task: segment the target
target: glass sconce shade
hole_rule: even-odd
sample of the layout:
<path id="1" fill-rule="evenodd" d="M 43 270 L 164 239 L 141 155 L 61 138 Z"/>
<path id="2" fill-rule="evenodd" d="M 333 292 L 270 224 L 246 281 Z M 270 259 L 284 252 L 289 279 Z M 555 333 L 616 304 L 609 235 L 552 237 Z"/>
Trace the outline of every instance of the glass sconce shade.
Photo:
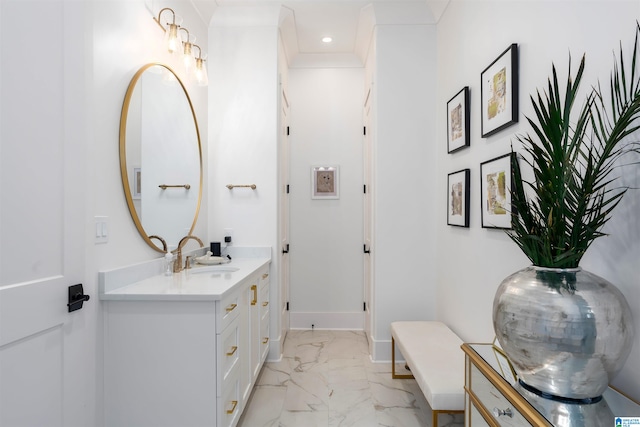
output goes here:
<path id="1" fill-rule="evenodd" d="M 196 63 L 195 70 L 195 80 L 199 86 L 208 86 L 208 76 L 206 67 L 205 62 L 202 58 L 199 57 L 195 59 Z"/>
<path id="2" fill-rule="evenodd" d="M 182 45 L 182 40 L 178 30 L 179 30 L 179 26 L 176 24 L 171 24 L 171 23 L 167 25 L 165 33 L 165 45 L 170 53 L 180 52 Z"/>

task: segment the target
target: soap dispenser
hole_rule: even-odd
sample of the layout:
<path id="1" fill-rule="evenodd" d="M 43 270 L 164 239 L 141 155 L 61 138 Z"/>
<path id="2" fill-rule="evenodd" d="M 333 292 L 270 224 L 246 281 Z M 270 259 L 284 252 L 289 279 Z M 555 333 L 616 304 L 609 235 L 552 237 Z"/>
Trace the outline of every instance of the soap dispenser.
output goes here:
<path id="1" fill-rule="evenodd" d="M 166 276 L 170 276 L 173 274 L 173 270 L 172 266 L 173 262 L 173 255 L 171 252 L 167 252 L 164 257 L 164 275 Z"/>

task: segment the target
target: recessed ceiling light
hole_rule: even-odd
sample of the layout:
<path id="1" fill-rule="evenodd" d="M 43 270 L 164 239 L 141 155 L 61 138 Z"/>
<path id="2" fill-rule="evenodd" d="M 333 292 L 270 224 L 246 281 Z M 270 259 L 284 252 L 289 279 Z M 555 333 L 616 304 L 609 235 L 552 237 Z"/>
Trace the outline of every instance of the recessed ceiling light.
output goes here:
<path id="1" fill-rule="evenodd" d="M 321 42 L 328 43 L 332 42 L 332 38 L 330 37 L 323 37 Z"/>

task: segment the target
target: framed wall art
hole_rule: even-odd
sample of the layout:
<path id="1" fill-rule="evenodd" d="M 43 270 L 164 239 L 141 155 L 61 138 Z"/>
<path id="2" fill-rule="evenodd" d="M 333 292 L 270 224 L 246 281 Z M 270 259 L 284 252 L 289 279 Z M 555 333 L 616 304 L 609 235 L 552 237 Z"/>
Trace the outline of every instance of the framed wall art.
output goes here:
<path id="1" fill-rule="evenodd" d="M 315 166 L 311 168 L 311 199 L 339 199 L 339 166 Z"/>
<path id="2" fill-rule="evenodd" d="M 470 169 L 466 169 L 448 174 L 447 201 L 447 224 L 452 226 L 469 227 L 469 211 L 470 189 Z"/>
<path id="3" fill-rule="evenodd" d="M 480 164 L 481 180 L 481 223 L 483 228 L 495 228 L 510 229 L 512 225 L 511 196 L 512 180 L 512 162 L 515 161 L 515 153 L 510 153 L 484 162 Z"/>
<path id="4" fill-rule="evenodd" d="M 518 44 L 511 44 L 506 50 L 481 73 L 481 131 L 482 137 L 487 137 L 505 128 L 518 122 L 518 101 L 519 75 Z"/>
<path id="5" fill-rule="evenodd" d="M 467 85 L 451 99 L 447 104 L 447 145 L 448 153 L 452 153 L 459 150 L 470 146 L 470 119 L 469 88 Z"/>

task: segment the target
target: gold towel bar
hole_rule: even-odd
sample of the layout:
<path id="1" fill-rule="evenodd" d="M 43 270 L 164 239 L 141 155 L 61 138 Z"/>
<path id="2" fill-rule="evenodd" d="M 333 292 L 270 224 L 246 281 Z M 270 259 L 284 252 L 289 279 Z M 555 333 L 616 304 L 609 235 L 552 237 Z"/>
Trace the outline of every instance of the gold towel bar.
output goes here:
<path id="1" fill-rule="evenodd" d="M 239 185 L 229 184 L 225 186 L 231 190 L 231 189 L 236 188 L 250 188 L 254 190 L 258 187 L 254 184 L 246 185 Z"/>
<path id="2" fill-rule="evenodd" d="M 158 187 L 164 190 L 168 188 L 184 188 L 188 190 L 191 187 L 190 184 L 178 185 L 169 185 L 163 184 Z"/>

